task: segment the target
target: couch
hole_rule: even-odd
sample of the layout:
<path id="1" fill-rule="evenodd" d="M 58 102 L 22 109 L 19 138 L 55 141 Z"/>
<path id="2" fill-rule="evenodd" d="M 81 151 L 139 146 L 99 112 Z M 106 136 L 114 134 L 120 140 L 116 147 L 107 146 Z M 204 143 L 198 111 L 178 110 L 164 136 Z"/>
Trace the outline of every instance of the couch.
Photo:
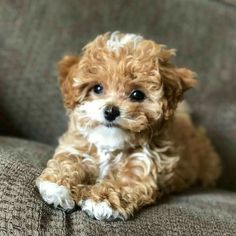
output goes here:
<path id="1" fill-rule="evenodd" d="M 138 235 L 236 235 L 236 92 L 235 67 L 236 49 L 236 3 L 232 0 L 146 0 L 119 0 L 115 1 L 103 0 L 96 1 L 90 0 L 21 0 L 17 1 L 1 0 L 0 5 L 0 152 L 0 235 Z M 161 200 L 156 205 L 144 208 L 128 221 L 104 222 L 91 219 L 84 213 L 77 209 L 69 213 L 52 208 L 43 202 L 35 186 L 34 179 L 38 176 L 53 153 L 58 138 L 66 129 L 67 121 L 58 85 L 55 63 L 66 53 L 79 53 L 83 45 L 98 34 L 116 30 L 140 33 L 159 42 L 178 49 L 177 64 L 189 67 L 198 73 L 199 85 L 185 96 L 192 108 L 192 116 L 195 123 L 205 128 L 223 162 L 223 174 L 216 188 L 212 189 L 195 188 L 180 194 L 172 195 Z"/>

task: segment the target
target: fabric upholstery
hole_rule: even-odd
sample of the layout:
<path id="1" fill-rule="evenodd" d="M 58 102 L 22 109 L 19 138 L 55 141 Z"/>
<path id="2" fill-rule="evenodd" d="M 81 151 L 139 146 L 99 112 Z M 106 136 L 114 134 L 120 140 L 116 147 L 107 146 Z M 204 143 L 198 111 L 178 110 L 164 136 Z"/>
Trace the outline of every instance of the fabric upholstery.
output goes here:
<path id="1" fill-rule="evenodd" d="M 44 203 L 35 187 L 34 180 L 40 173 L 46 160 L 50 157 L 53 150 L 50 146 L 17 139 L 4 138 L 0 138 L 0 235 L 56 235 L 60 236 L 69 235 L 81 235 L 85 236 L 90 235 L 151 235 L 212 235 L 216 236 L 229 235 L 236 235 L 236 193 L 219 190 L 195 190 L 184 193 L 180 195 L 171 196 L 160 201 L 157 205 L 148 207 L 142 210 L 133 218 L 126 222 L 119 221 L 115 222 L 102 222 L 91 219 L 85 214 L 78 210 L 68 214 L 62 211 L 54 209 Z"/>
<path id="2" fill-rule="evenodd" d="M 190 67 L 199 74 L 199 86 L 187 96 L 193 109 L 193 116 L 196 122 L 204 126 L 220 154 L 223 156 L 225 173 L 221 185 L 230 188 L 236 187 L 236 174 L 234 170 L 236 166 L 236 108 L 235 104 L 236 98 L 235 88 L 236 84 L 235 76 L 236 72 L 235 62 L 236 54 L 236 9 L 233 1 L 187 0 L 166 0 L 130 1 L 122 0 L 116 1 L 100 0 L 98 5 L 92 0 L 85 1 L 71 0 L 44 0 L 36 1 L 24 0 L 16 1 L 2 0 L 0 4 L 0 105 L 0 132 L 52 144 L 56 144 L 58 136 L 62 134 L 66 128 L 67 123 L 57 82 L 56 63 L 64 53 L 79 53 L 83 45 L 98 34 L 108 31 L 120 30 L 126 32 L 140 33 L 152 39 L 178 49 L 177 64 Z"/>

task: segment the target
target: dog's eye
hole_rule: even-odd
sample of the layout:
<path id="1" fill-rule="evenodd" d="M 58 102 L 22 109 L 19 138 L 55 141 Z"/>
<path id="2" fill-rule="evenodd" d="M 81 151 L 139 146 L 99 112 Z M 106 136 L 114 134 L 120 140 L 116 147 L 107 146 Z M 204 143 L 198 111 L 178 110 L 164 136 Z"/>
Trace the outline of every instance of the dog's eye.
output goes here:
<path id="1" fill-rule="evenodd" d="M 98 84 L 94 86 L 92 90 L 95 92 L 93 93 L 100 94 L 103 92 L 103 86 L 99 84 Z"/>
<path id="2" fill-rule="evenodd" d="M 129 96 L 132 101 L 137 102 L 141 102 L 145 99 L 145 95 L 142 91 L 138 90 L 134 90 L 130 95 L 131 96 Z"/>

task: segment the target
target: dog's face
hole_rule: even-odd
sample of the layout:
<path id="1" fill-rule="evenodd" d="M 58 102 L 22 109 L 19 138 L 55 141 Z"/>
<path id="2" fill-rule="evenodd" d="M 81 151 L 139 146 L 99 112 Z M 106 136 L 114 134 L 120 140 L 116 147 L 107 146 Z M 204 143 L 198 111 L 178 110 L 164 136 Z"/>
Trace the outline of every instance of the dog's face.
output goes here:
<path id="1" fill-rule="evenodd" d="M 93 128 L 100 126 L 119 129 L 134 133 L 143 131 L 148 129 L 161 120 L 167 120 L 173 113 L 184 91 L 191 87 L 195 84 L 194 75 L 190 70 L 183 68 L 178 68 L 170 64 L 169 60 L 175 53 L 173 49 L 167 50 L 164 45 L 159 45 L 150 40 L 145 40 L 140 36 L 132 34 L 122 34 L 116 32 L 112 34 L 109 33 L 99 36 L 85 47 L 83 53 L 80 57 L 74 56 L 65 56 L 59 63 L 59 72 L 61 79 L 61 88 L 64 98 L 65 105 L 69 112 L 73 114 L 80 127 Z"/>

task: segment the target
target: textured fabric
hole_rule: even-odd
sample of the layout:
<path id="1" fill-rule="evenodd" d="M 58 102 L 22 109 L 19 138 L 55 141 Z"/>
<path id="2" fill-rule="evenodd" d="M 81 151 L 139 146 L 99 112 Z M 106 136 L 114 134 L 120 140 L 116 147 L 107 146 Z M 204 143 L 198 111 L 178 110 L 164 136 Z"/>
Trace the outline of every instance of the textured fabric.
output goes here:
<path id="1" fill-rule="evenodd" d="M 117 1 L 101 0 L 95 5 L 93 0 L 84 1 L 72 0 L 42 0 L 38 1 L 22 0 L 17 1 L 1 0 L 0 5 L 0 97 L 0 110 L 5 116 L 1 118 L 0 131 L 19 136 L 48 143 L 56 143 L 57 137 L 66 129 L 66 120 L 57 82 L 55 64 L 64 53 L 78 53 L 83 45 L 102 32 L 117 30 L 140 33 L 157 41 L 178 49 L 177 63 L 188 66 L 198 73 L 200 84 L 195 91 L 189 93 L 188 98 L 193 108 L 193 115 L 196 121 L 205 126 L 217 149 L 224 159 L 225 176 L 221 183 L 228 187 L 236 186 L 236 174 L 234 170 L 236 166 L 236 108 L 235 104 L 236 98 L 235 88 L 236 84 L 235 76 L 236 72 L 235 62 L 236 54 L 236 9 L 230 0 L 219 1 L 195 0 L 165 0 L 132 1 L 122 0 Z"/>
<path id="2" fill-rule="evenodd" d="M 44 168 L 49 158 L 51 158 L 54 152 L 54 148 L 48 145 L 35 142 L 31 141 L 23 140 L 15 138 L 5 137 L 0 137 L 0 148 L 3 149 L 10 150 L 14 150 L 14 154 L 8 154 L 9 156 L 13 155 L 12 157 L 19 160 L 20 161 L 22 160 L 29 163 L 34 166 L 40 168 Z M 36 155 L 32 154 L 36 152 Z"/>
<path id="3" fill-rule="evenodd" d="M 48 146 L 25 141 L 21 141 L 16 139 L 10 140 L 1 138 L 0 141 L 1 145 L 0 146 L 0 235 L 26 235 L 45 235 L 44 230 L 49 232 L 49 229 L 53 229 L 59 235 L 65 235 L 65 215 L 61 212 L 57 212 L 48 207 L 42 202 L 41 203 L 39 195 L 34 188 L 34 183 L 35 177 L 40 173 L 39 168 L 36 167 L 37 164 L 32 160 L 40 159 L 45 156 L 48 156 L 48 152 L 50 152 L 50 148 Z"/>
<path id="4" fill-rule="evenodd" d="M 143 209 L 127 222 L 118 221 L 116 222 L 102 222 L 91 219 L 84 213 L 78 210 L 71 213 L 67 214 L 60 210 L 53 209 L 44 203 L 35 187 L 34 182 L 35 178 L 39 175 L 46 160 L 51 154 L 52 150 L 49 146 L 21 140 L 5 138 L 0 138 L 0 235 L 57 235 L 61 236 L 66 235 L 81 235 L 85 236 L 90 235 L 156 235 L 219 235 L 236 235 L 236 193 L 216 190 L 197 190 L 179 195 L 171 196 L 160 201 L 157 205 L 148 207 Z M 37 163 L 33 161 L 37 159 Z"/>

